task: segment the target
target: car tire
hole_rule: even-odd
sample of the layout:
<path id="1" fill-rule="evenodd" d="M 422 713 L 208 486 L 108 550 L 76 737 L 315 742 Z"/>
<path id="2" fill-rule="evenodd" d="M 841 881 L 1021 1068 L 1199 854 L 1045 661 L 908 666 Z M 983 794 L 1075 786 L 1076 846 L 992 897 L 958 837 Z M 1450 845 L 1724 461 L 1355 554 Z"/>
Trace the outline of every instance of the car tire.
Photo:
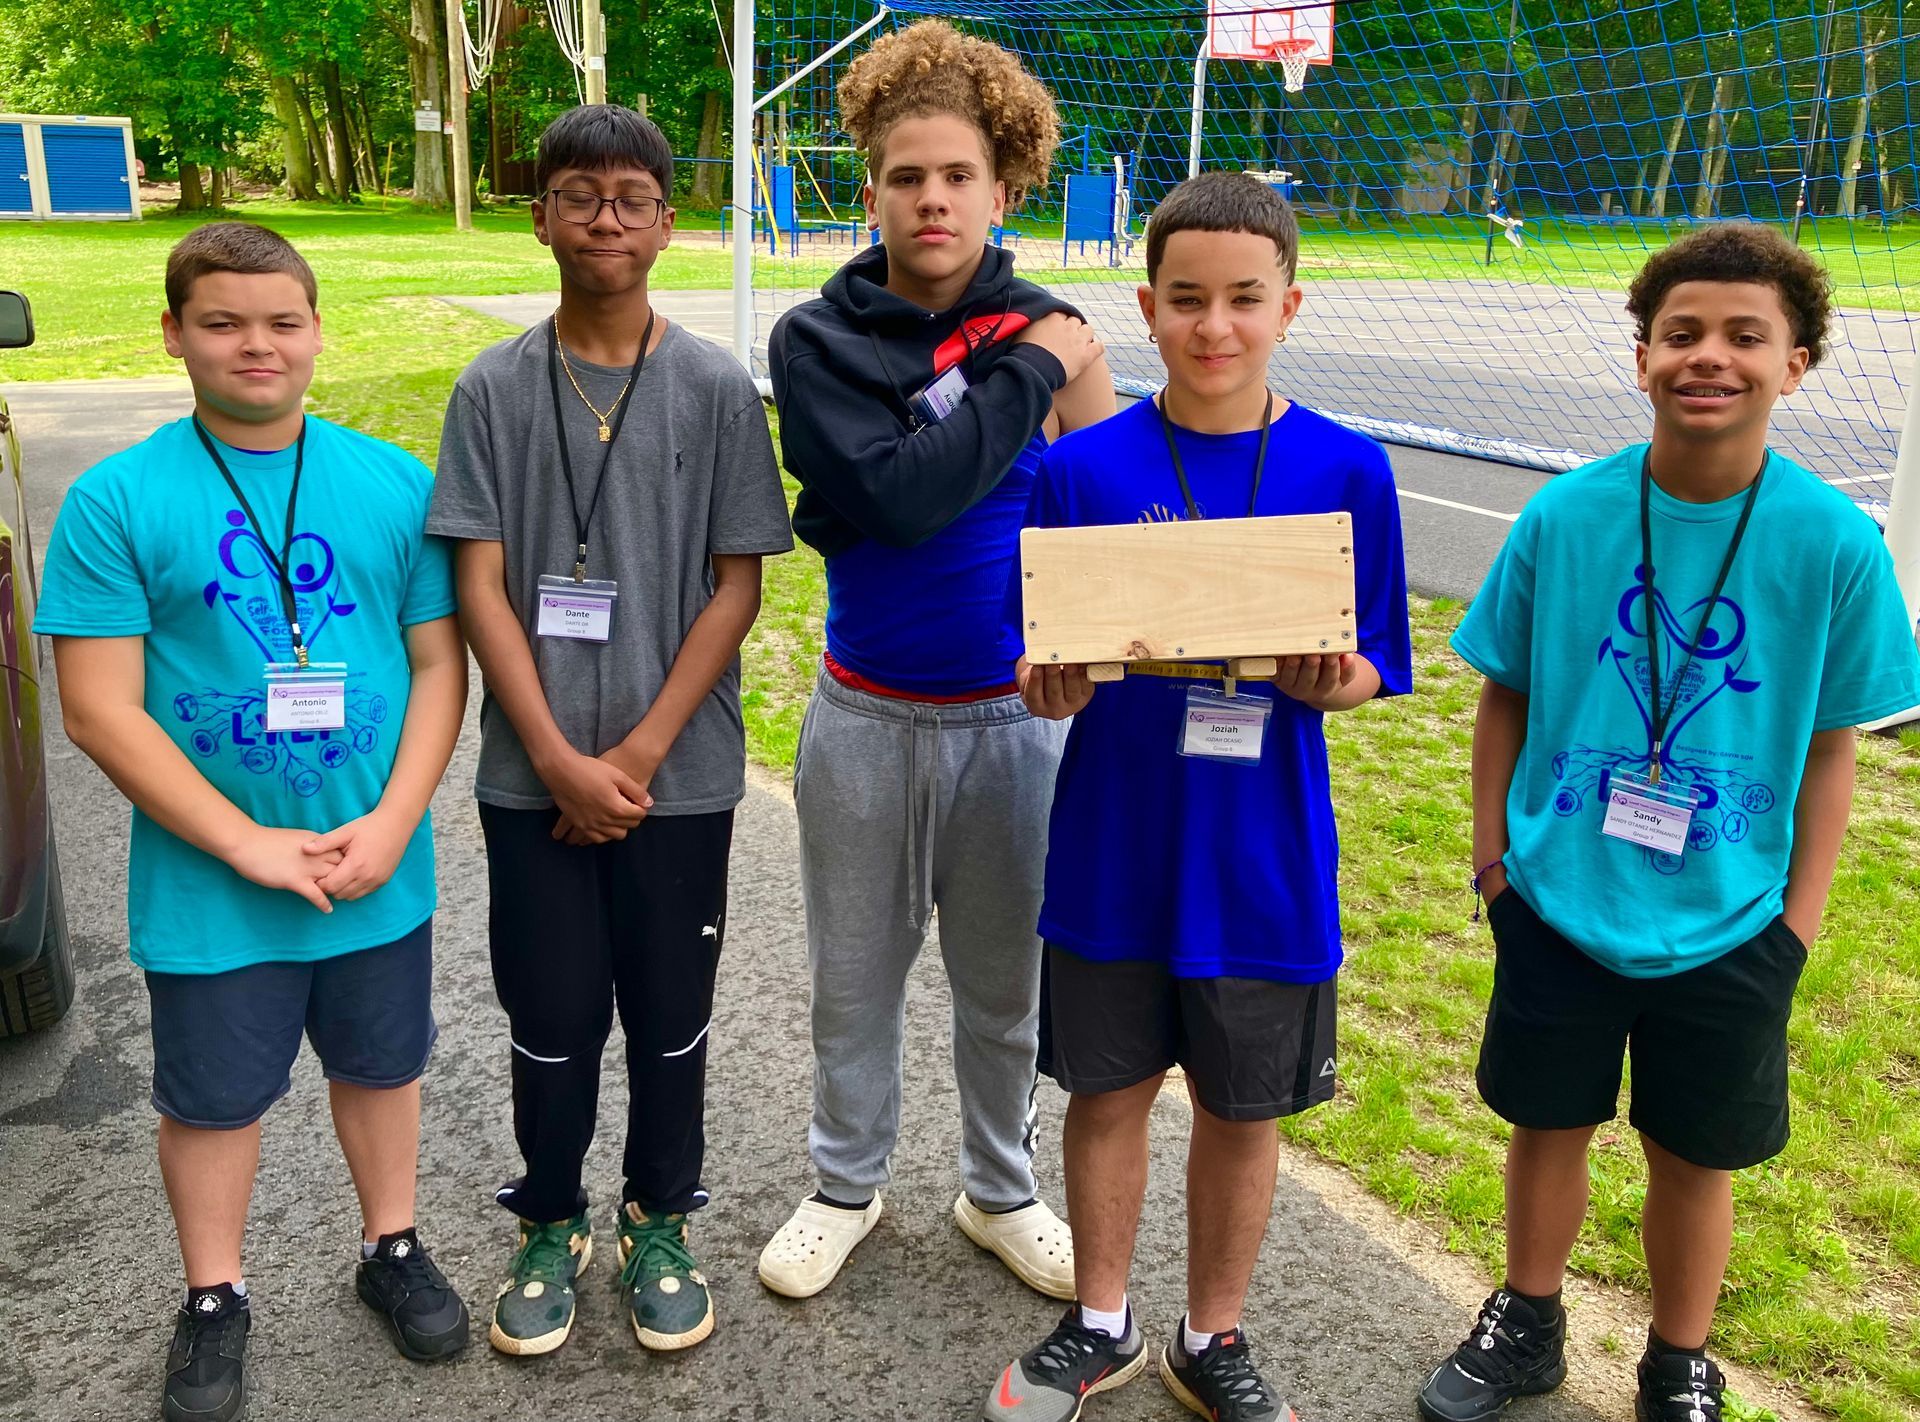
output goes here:
<path id="1" fill-rule="evenodd" d="M 74 999 L 76 983 L 57 856 L 50 849 L 47 903 L 40 956 L 18 974 L 0 979 L 0 1039 L 52 1027 L 65 1016 Z"/>

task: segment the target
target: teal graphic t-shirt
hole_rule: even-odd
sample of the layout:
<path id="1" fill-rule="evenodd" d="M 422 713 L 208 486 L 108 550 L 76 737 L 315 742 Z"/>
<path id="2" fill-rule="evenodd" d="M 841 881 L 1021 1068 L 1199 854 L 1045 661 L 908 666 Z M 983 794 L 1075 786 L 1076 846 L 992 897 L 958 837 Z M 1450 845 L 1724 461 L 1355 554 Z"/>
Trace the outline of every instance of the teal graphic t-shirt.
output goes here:
<path id="1" fill-rule="evenodd" d="M 1651 753 L 1648 644 L 1641 584 L 1641 444 L 1555 479 L 1526 506 L 1452 642 L 1456 651 L 1483 675 L 1529 697 L 1525 737 L 1508 798 L 1510 882 L 1553 928 L 1608 968 L 1630 977 L 1670 976 L 1710 961 L 1759 933 L 1782 909 L 1792 846 L 1794 813 L 1811 736 L 1920 706 L 1920 656 L 1878 527 L 1842 494 L 1776 453 L 1770 456 L 1745 536 L 1708 625 L 1697 631 L 1747 495 L 1707 504 L 1684 503 L 1653 486 L 1650 506 L 1663 701 L 1691 651 L 1662 751 L 1662 780 L 1698 794 L 1683 854 L 1677 856 L 1601 834 L 1611 776 L 1646 777 Z"/>
<path id="2" fill-rule="evenodd" d="M 423 533 L 432 476 L 417 459 L 393 446 L 310 416 L 289 567 L 311 660 L 348 664 L 345 729 L 286 733 L 265 730 L 265 664 L 292 660 L 279 585 L 260 540 L 186 418 L 164 426 L 142 443 L 99 463 L 74 482 L 52 532 L 34 632 L 78 637 L 144 636 L 146 708 L 206 779 L 260 825 L 324 832 L 375 809 L 392 769 L 412 684 L 404 628 L 452 614 L 455 600 L 448 547 Z M 261 888 L 134 810 L 127 908 L 133 961 L 150 971 L 210 974 L 264 961 L 311 961 L 394 941 L 424 922 L 436 905 L 431 825 L 424 817 L 391 881 L 359 901 L 336 901 L 329 916 L 290 891 Z M 221 445 L 222 456 L 278 551 L 295 464 L 295 448 L 261 455 Z"/>

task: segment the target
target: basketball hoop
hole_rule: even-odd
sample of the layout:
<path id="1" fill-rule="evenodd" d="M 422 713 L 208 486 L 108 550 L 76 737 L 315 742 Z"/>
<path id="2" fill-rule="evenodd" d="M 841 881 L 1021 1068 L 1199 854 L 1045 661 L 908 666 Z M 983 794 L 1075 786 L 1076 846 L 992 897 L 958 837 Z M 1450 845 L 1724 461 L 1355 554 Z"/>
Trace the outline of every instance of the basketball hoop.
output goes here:
<path id="1" fill-rule="evenodd" d="M 1298 93 L 1304 90 L 1317 45 L 1312 38 L 1293 38 L 1273 42 L 1267 49 L 1273 59 L 1278 62 L 1282 70 L 1284 90 L 1289 93 Z"/>

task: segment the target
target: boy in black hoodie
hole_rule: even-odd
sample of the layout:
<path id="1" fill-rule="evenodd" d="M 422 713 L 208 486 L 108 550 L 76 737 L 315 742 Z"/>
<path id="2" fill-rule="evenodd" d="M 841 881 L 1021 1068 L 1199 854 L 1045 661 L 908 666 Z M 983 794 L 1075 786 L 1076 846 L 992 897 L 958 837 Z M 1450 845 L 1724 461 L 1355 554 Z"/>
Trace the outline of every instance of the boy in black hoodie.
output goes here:
<path id="1" fill-rule="evenodd" d="M 824 1289 L 877 1219 L 899 1126 L 905 981 L 936 906 L 953 1002 L 955 1068 L 963 1121 L 958 1226 L 1030 1286 L 1061 1299 L 1074 1296 L 1070 1233 L 1036 1196 L 1031 1165 L 1040 945 L 1036 935 L 1048 809 L 1064 728 L 1029 717 L 1009 677 L 1023 644 L 1004 597 L 1040 452 L 1051 437 L 1113 414 L 1113 386 L 1097 339 L 1071 307 L 1012 275 L 1012 258 L 985 240 L 1009 203 L 1044 181 L 1059 131 L 1050 95 L 1008 52 L 930 20 L 884 38 L 850 67 L 838 91 L 843 124 L 869 158 L 868 219 L 882 237 L 774 328 L 770 356 L 787 466 L 802 485 L 793 527 L 826 558 L 829 599 L 824 666 L 800 741 L 795 776 L 812 982 L 815 1102 L 809 1142 L 819 1186 L 762 1252 L 759 1275 L 771 1290 L 801 1298 Z"/>

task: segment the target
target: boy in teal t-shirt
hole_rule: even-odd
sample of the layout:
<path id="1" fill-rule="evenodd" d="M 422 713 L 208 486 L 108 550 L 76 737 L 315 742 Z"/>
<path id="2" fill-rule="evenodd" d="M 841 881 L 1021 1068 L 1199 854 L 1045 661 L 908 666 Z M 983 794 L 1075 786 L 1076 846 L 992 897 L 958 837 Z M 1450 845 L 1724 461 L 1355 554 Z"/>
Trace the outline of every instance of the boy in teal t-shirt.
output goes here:
<path id="1" fill-rule="evenodd" d="M 52 535 L 35 632 L 52 635 L 68 733 L 134 804 L 128 899 L 131 952 L 150 989 L 160 1162 L 177 1225 L 188 1289 L 169 1351 L 163 1417 L 232 1419 L 243 1414 L 248 1301 L 239 1258 L 264 1113 L 285 1091 L 303 1032 L 320 1058 L 364 1217 L 357 1288 L 409 1358 L 441 1358 L 466 1343 L 467 1311 L 413 1232 L 421 1076 L 436 1033 L 429 1000 L 435 880 L 428 802 L 448 762 L 463 714 L 467 681 L 447 548 L 423 535 L 431 475 L 405 452 L 303 413 L 320 334 L 311 269 L 282 237 L 247 223 L 218 223 L 184 237 L 169 258 L 163 336 L 193 382 L 196 412 L 88 471 L 71 488 Z"/>
<path id="2" fill-rule="evenodd" d="M 1788 1139 L 1786 1031 L 1794 990 L 1821 919 L 1852 800 L 1855 726 L 1920 704 L 1920 654 L 1878 530 L 1844 495 L 1766 447 L 1768 413 L 1820 358 L 1831 312 L 1826 273 L 1770 228 L 1726 225 L 1690 235 L 1653 257 L 1632 285 L 1639 378 L 1654 410 L 1652 439 L 1554 480 L 1525 509 L 1454 639 L 1455 650 L 1486 677 L 1473 746 L 1475 886 L 1485 894 L 1496 947 L 1495 981 L 1477 1077 L 1483 1098 L 1515 1128 L 1507 1166 L 1507 1273 L 1466 1342 L 1432 1372 L 1417 1400 L 1430 1422 L 1474 1422 L 1565 1377 L 1560 1280 L 1586 1211 L 1588 1142 L 1615 1111 L 1625 1052 L 1633 1053 L 1631 1115 L 1650 1166 L 1643 1229 L 1654 1300 L 1648 1347 L 1639 1365 L 1638 1422 L 1718 1419 L 1724 1378 L 1703 1353 L 1732 1239 L 1731 1172 L 1777 1155 Z"/>

